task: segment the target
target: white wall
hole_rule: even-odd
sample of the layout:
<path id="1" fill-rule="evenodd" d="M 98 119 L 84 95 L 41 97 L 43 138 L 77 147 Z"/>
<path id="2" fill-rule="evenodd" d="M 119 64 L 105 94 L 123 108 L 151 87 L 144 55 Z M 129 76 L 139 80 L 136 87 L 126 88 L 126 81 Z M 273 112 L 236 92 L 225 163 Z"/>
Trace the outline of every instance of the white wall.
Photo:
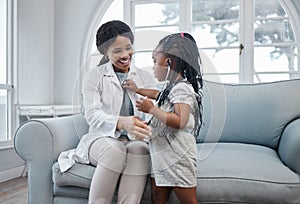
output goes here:
<path id="1" fill-rule="evenodd" d="M 294 3 L 296 10 L 297 10 L 299 15 L 300 15 L 300 1 L 298 0 L 290 0 Z"/>
<path id="2" fill-rule="evenodd" d="M 17 66 L 18 74 L 18 80 L 17 84 L 18 100 L 18 104 L 50 104 L 54 102 L 54 82 L 53 73 L 54 57 L 53 53 L 54 47 L 54 1 L 50 0 L 22 0 L 18 2 L 18 68 Z"/>
<path id="3" fill-rule="evenodd" d="M 82 44 L 85 39 L 85 35 L 88 29 L 91 19 L 94 15 L 95 10 L 101 1 L 97 0 L 56 0 L 55 9 L 55 15 L 54 56 L 54 104 L 73 104 L 74 92 L 75 84 L 76 80 L 78 80 L 79 71 L 81 67 L 81 62 Z M 75 97 L 78 98 L 78 89 L 75 92 Z M 75 102 L 79 103 L 76 99 Z"/>
<path id="4" fill-rule="evenodd" d="M 19 74 L 17 90 L 18 94 L 18 104 L 24 105 L 33 104 L 73 104 L 73 92 L 74 86 L 80 66 L 81 46 L 90 21 L 95 9 L 101 0 L 29 0 L 23 0 L 18 2 L 18 41 L 19 45 L 18 70 Z"/>

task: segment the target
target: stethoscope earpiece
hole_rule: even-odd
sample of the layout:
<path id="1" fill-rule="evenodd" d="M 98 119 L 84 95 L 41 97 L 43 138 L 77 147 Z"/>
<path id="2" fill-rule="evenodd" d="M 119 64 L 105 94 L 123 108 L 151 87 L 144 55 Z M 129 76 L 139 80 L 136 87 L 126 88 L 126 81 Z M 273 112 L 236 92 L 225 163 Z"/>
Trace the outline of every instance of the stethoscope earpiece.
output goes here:
<path id="1" fill-rule="evenodd" d="M 167 61 L 167 66 L 171 67 L 169 66 L 171 66 L 171 60 L 169 58 Z"/>

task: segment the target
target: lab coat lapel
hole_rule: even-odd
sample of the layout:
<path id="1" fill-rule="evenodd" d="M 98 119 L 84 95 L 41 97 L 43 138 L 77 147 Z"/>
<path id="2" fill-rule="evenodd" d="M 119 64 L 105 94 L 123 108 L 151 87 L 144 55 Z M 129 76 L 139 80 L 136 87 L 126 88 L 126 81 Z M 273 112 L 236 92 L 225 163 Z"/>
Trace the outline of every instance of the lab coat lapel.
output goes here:
<path id="1" fill-rule="evenodd" d="M 107 86 L 105 95 L 110 103 L 111 109 L 114 115 L 119 115 L 122 104 L 123 95 L 123 91 L 120 83 L 114 71 L 111 63 L 109 61 L 107 64 L 105 75 L 109 76 L 108 78 L 109 80 L 105 83 L 109 83 L 103 86 Z"/>

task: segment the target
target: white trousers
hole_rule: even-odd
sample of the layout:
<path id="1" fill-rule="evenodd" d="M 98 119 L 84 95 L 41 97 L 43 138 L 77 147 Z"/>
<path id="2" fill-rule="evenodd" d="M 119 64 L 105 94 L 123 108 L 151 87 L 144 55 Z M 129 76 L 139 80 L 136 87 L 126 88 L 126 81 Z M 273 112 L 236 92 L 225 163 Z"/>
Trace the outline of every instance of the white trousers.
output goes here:
<path id="1" fill-rule="evenodd" d="M 111 204 L 114 193 L 119 179 L 120 179 L 118 187 L 118 204 L 139 204 L 145 188 L 147 177 L 150 171 L 150 159 L 148 145 L 146 142 L 137 140 L 131 141 L 124 139 L 117 139 L 109 137 L 104 137 L 96 140 L 91 146 L 89 152 L 89 158 L 92 165 L 96 166 L 96 169 L 92 179 L 89 196 L 89 204 Z"/>

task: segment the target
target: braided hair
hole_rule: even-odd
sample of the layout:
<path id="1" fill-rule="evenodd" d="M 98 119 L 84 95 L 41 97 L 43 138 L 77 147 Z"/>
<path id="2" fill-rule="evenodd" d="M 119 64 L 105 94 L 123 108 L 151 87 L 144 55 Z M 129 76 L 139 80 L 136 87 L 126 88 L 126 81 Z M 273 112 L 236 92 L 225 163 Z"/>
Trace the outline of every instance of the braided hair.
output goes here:
<path id="1" fill-rule="evenodd" d="M 167 36 L 159 41 L 159 43 L 153 52 L 159 52 L 163 53 L 166 57 L 171 59 L 171 63 L 169 65 L 174 72 L 178 73 L 192 85 L 194 91 L 197 95 L 198 111 L 196 111 L 199 120 L 196 122 L 194 134 L 198 136 L 202 122 L 202 92 L 203 83 L 201 69 L 201 60 L 198 48 L 195 40 L 190 34 L 186 33 L 176 33 Z M 167 98 L 173 86 L 176 84 L 175 78 L 174 76 L 170 78 L 169 83 L 164 90 L 161 91 L 158 98 L 158 106 L 161 106 Z"/>
<path id="2" fill-rule="evenodd" d="M 134 41 L 134 36 L 132 31 L 130 27 L 125 23 L 121 21 L 117 20 L 113 20 L 105 23 L 100 26 L 97 32 L 96 37 L 96 44 L 97 48 L 100 53 L 100 54 L 105 55 L 106 49 L 115 41 L 116 37 L 121 36 L 128 37 L 133 45 Z M 104 64 L 108 62 L 108 59 L 104 55 L 99 64 L 100 65 Z"/>

